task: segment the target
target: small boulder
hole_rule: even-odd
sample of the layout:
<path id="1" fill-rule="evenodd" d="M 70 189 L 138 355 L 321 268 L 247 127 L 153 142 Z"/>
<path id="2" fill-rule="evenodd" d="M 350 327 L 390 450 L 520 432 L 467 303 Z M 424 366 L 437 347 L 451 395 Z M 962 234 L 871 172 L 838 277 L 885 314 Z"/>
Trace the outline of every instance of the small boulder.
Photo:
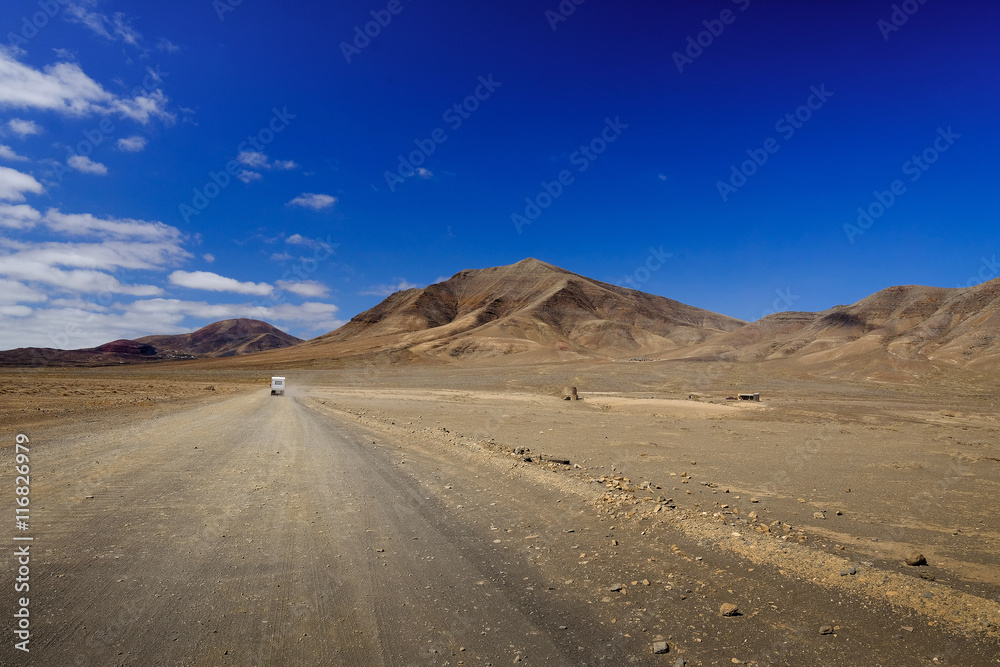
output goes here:
<path id="1" fill-rule="evenodd" d="M 665 654 L 669 652 L 669 646 L 667 642 L 663 641 L 657 641 L 652 644 L 652 654 Z"/>
<path id="2" fill-rule="evenodd" d="M 925 557 L 922 553 L 914 551 L 907 556 L 905 561 L 908 566 L 923 566 L 928 564 Z"/>
<path id="3" fill-rule="evenodd" d="M 739 616 L 740 612 L 737 605 L 730 603 L 723 603 L 720 608 L 720 615 L 724 617 L 732 617 Z"/>

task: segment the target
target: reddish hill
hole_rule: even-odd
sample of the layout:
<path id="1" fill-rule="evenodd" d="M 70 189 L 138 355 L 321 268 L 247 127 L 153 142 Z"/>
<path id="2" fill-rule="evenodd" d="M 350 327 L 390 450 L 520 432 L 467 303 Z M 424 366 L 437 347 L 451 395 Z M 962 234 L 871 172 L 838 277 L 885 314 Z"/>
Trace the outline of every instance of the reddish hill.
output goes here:
<path id="1" fill-rule="evenodd" d="M 154 362 L 209 357 L 235 356 L 296 345 L 302 341 L 262 321 L 249 319 L 233 319 L 213 323 L 192 333 L 176 335 L 148 336 L 135 340 L 120 339 L 92 348 L 65 350 L 49 348 L 20 348 L 0 352 L 0 366 L 36 367 L 41 366 L 95 366 Z"/>
<path id="2" fill-rule="evenodd" d="M 153 346 L 162 353 L 167 353 L 200 357 L 223 357 L 240 355 L 287 347 L 301 343 L 302 339 L 290 335 L 263 321 L 252 319 L 241 318 L 220 321 L 208 325 L 192 333 L 173 335 L 156 335 L 139 338 L 136 342 Z"/>

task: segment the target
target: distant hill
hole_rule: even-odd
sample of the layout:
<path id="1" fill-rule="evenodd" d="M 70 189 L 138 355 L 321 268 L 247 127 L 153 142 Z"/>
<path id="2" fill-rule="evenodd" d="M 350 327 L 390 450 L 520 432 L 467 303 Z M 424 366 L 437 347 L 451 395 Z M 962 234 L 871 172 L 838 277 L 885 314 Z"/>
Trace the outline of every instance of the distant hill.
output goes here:
<path id="1" fill-rule="evenodd" d="M 851 305 L 842 305 L 820 312 L 784 312 L 774 314 L 671 356 L 678 358 L 705 358 L 738 361 L 785 361 L 799 367 L 824 368 L 877 379 L 908 372 L 918 373 L 929 363 L 939 367 L 954 367 L 980 371 L 1000 368 L 1000 278 L 977 286 L 965 288 L 940 288 L 920 286 L 896 286 L 882 290 Z"/>
<path id="2" fill-rule="evenodd" d="M 227 357 L 283 348 L 301 343 L 302 339 L 292 336 L 263 321 L 243 318 L 224 320 L 210 324 L 192 333 L 173 335 L 152 335 L 136 339 L 137 343 L 154 346 L 161 354 L 188 355 L 198 357 Z"/>
<path id="3" fill-rule="evenodd" d="M 410 289 L 395 293 L 336 330 L 284 352 L 267 355 L 274 359 L 300 360 L 361 355 L 402 354 L 409 358 L 471 359 L 526 354 L 541 358 L 642 356 L 689 346 L 743 326 L 745 322 L 665 298 L 590 279 L 532 258 L 507 266 L 461 271 L 445 281 L 420 289 Z"/>
<path id="4" fill-rule="evenodd" d="M 233 356 L 281 348 L 299 344 L 302 340 L 286 333 L 265 322 L 251 319 L 230 319 L 208 325 L 192 333 L 175 335 L 148 336 L 135 340 L 117 340 L 92 348 L 65 350 L 49 348 L 21 348 L 0 352 L 0 366 L 97 366 L 117 364 L 147 363 L 173 360 Z"/>

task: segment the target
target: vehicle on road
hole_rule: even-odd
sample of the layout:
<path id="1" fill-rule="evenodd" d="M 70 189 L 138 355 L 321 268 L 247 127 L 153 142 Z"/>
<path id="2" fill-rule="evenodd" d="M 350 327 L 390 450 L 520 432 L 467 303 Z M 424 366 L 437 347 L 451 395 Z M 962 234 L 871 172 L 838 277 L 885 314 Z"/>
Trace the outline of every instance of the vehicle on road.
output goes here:
<path id="1" fill-rule="evenodd" d="M 271 377 L 271 396 L 279 395 L 283 396 L 285 388 L 285 377 Z"/>

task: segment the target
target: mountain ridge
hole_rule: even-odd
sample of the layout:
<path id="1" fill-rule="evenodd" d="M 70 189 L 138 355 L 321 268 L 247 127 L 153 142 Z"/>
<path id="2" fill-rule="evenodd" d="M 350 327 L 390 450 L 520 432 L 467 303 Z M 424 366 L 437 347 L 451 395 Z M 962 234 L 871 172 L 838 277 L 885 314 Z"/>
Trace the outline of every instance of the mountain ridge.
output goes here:
<path id="1" fill-rule="evenodd" d="M 31 347 L 0 351 L 0 366 L 92 366 L 137 363 L 147 363 L 217 357 L 229 357 L 282 348 L 301 343 L 303 339 L 298 339 L 263 321 L 244 318 L 235 318 L 212 323 L 190 333 L 171 335 L 150 335 L 133 340 L 119 339 L 95 347 L 69 350 Z"/>

